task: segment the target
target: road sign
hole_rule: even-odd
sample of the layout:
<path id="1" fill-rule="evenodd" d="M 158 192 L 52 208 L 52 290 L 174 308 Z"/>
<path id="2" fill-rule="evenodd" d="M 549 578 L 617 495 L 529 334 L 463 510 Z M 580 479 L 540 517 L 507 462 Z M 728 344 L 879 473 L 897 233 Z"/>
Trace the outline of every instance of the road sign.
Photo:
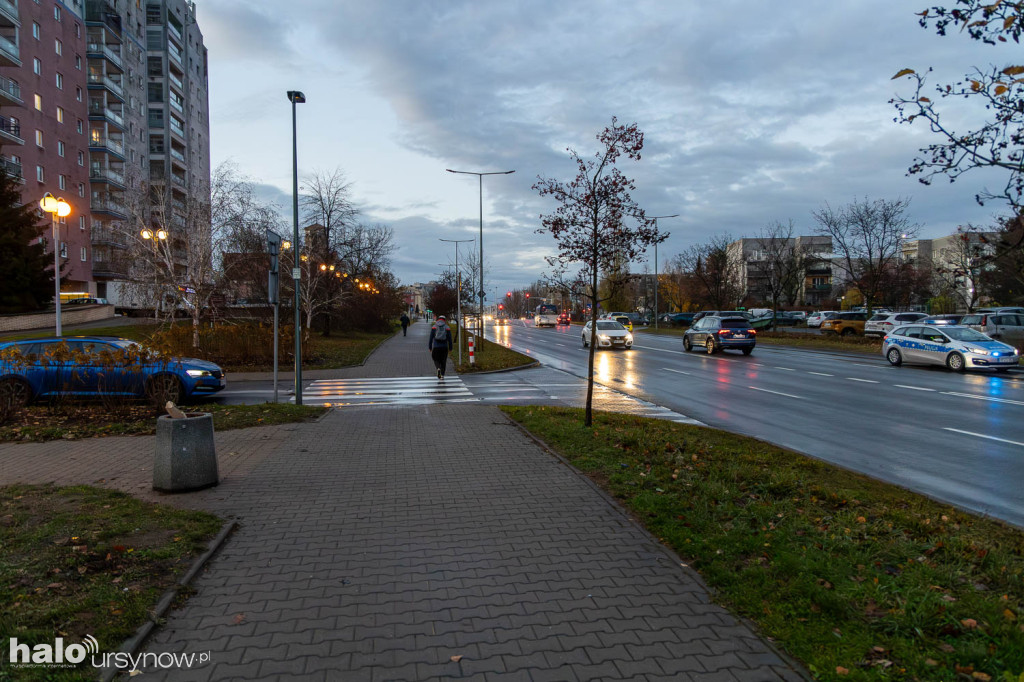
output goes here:
<path id="1" fill-rule="evenodd" d="M 477 292 L 477 296 L 480 298 L 486 297 L 485 296 L 486 291 L 485 293 L 482 289 L 481 291 Z"/>

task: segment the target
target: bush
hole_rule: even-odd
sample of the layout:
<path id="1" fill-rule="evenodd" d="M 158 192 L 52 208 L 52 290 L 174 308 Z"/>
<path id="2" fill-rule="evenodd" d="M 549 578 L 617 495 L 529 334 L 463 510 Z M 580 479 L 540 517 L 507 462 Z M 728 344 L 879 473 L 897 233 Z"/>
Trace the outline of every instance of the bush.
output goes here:
<path id="1" fill-rule="evenodd" d="M 220 323 L 199 326 L 199 348 L 193 347 L 193 327 L 188 324 L 178 324 L 157 332 L 150 338 L 150 343 L 173 356 L 184 357 L 195 357 L 231 367 L 265 366 L 273 363 L 273 325 L 261 323 Z M 294 335 L 292 326 L 281 326 L 279 330 L 279 362 L 284 365 L 293 362 Z M 303 363 L 311 360 L 309 344 L 303 344 Z"/>

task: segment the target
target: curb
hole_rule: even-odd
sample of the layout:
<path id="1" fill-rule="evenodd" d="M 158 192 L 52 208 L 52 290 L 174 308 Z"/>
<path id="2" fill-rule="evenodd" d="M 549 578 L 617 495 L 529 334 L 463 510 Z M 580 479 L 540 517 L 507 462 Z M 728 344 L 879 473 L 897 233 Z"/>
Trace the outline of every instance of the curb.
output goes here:
<path id="1" fill-rule="evenodd" d="M 229 536 L 238 526 L 238 522 L 233 520 L 225 523 L 218 534 L 209 544 L 206 551 L 195 560 L 187 572 L 178 580 L 176 584 L 165 592 L 150 615 L 149 619 L 127 640 L 121 646 L 117 653 L 136 654 L 148 637 L 157 626 L 159 621 L 164 617 L 183 588 L 189 586 L 206 564 L 223 545 Z M 114 667 L 105 667 L 99 679 L 103 682 L 109 682 L 122 671 Z"/>
<path id="2" fill-rule="evenodd" d="M 459 376 L 474 376 L 508 372 L 528 369 L 541 366 L 541 361 L 534 361 L 534 362 L 518 366 L 499 369 L 474 372 L 467 372 L 459 374 Z"/>
<path id="3" fill-rule="evenodd" d="M 706 583 L 700 573 L 690 566 L 689 562 L 663 543 L 655 536 L 627 509 L 583 472 L 572 464 L 545 441 L 532 433 L 521 424 L 502 412 L 507 421 L 542 450 L 557 460 L 580 478 L 604 500 L 606 504 L 613 508 L 656 545 L 677 568 L 681 568 L 691 573 L 695 579 L 713 600 L 719 592 Z M 754 622 L 733 612 L 725 607 L 718 604 L 723 609 L 729 612 L 736 621 L 754 634 L 788 666 L 788 671 L 794 673 L 806 682 L 813 682 L 814 678 L 801 663 L 780 648 L 773 641 L 763 634 Z M 775 667 L 770 669 L 779 674 Z"/>

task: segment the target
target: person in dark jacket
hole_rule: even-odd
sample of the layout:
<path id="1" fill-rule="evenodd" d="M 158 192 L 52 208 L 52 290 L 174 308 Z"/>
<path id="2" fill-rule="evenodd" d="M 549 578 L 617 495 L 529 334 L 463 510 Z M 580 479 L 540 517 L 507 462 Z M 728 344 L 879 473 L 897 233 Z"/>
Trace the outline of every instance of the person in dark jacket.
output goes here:
<path id="1" fill-rule="evenodd" d="M 407 314 L 403 312 L 403 313 L 400 319 L 401 324 L 403 331 L 403 336 L 406 336 L 408 327 L 411 321 Z"/>
<path id="2" fill-rule="evenodd" d="M 435 323 L 431 329 L 428 342 L 428 349 L 430 350 L 437 372 L 438 379 L 443 381 L 446 368 L 448 355 L 453 346 L 452 332 L 447 325 L 445 317 L 442 315 L 437 317 Z"/>

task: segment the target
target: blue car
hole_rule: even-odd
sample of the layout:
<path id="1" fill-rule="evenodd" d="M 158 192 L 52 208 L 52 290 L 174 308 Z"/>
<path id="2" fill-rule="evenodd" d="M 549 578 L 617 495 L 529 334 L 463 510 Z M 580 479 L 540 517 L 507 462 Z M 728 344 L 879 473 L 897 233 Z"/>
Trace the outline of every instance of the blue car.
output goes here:
<path id="1" fill-rule="evenodd" d="M 168 400 L 178 403 L 185 399 L 214 394 L 226 387 L 225 372 L 216 364 L 201 359 L 183 358 L 162 358 L 130 340 L 113 337 L 76 336 L 40 338 L 0 343 L 0 394 L 10 397 L 16 405 L 25 405 L 36 400 L 57 397 L 85 397 L 107 395 L 117 395 L 150 399 L 161 403 Z"/>

